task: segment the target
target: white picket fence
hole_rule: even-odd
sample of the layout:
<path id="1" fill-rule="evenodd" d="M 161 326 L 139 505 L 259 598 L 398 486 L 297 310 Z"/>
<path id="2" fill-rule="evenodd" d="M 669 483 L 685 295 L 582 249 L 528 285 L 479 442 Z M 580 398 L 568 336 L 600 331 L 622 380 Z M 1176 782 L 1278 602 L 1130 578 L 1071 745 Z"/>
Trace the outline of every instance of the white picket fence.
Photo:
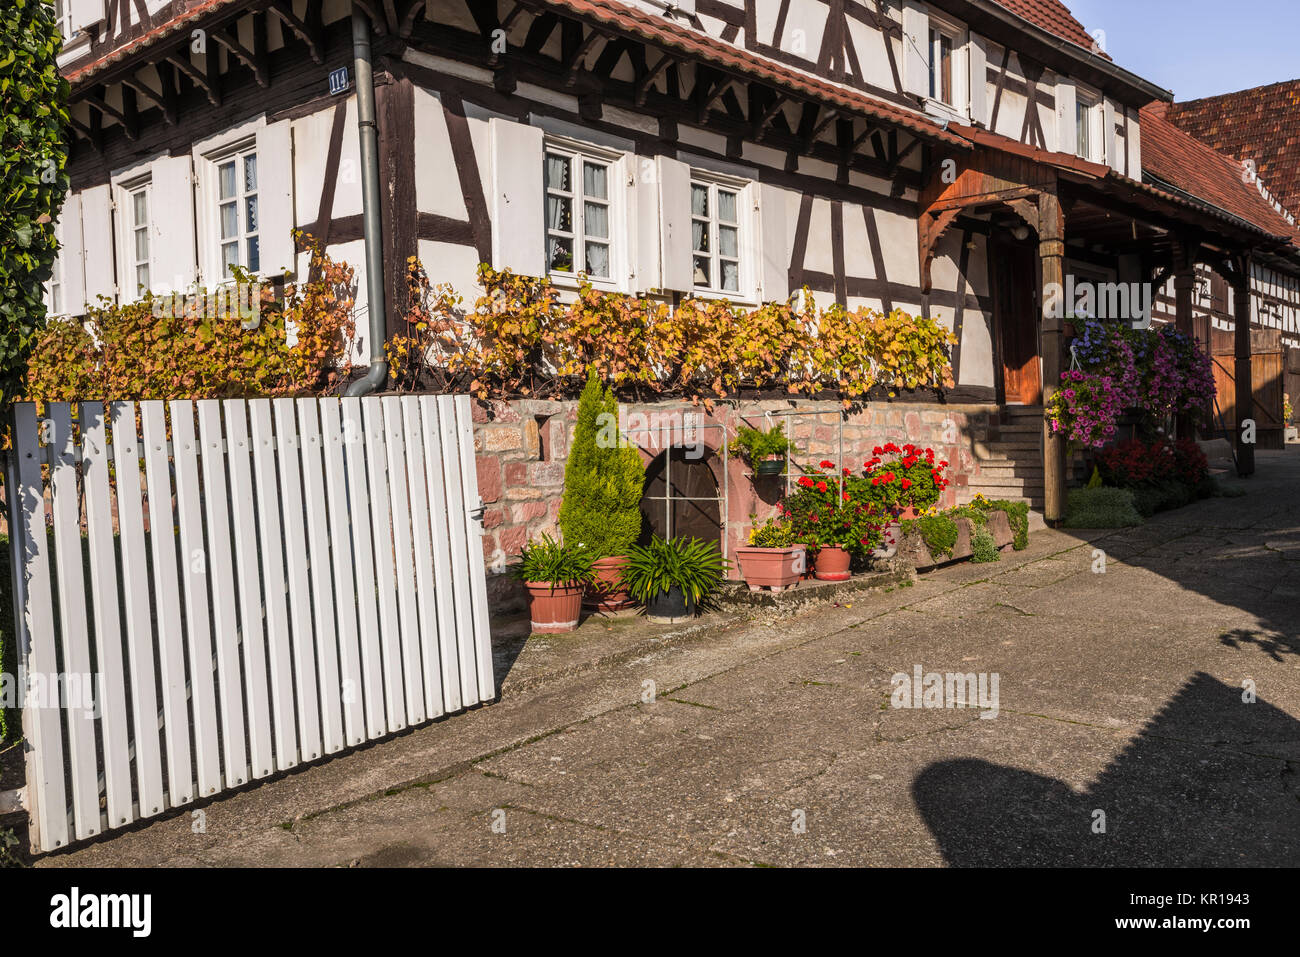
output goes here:
<path id="1" fill-rule="evenodd" d="M 34 850 L 52 850 L 495 697 L 470 404 L 465 396 L 92 403 L 47 405 L 43 419 L 31 403 L 15 407 L 14 448 L 7 477 L 21 682 L 29 690 L 22 721 L 28 745 L 26 796 Z M 94 674 L 93 709 L 79 688 Z"/>

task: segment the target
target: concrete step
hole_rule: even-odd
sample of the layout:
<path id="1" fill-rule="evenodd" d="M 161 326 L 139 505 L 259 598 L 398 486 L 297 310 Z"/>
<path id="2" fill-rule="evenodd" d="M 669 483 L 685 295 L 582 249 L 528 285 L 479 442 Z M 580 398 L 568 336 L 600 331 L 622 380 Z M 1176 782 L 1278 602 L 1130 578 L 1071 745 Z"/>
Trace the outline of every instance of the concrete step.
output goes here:
<path id="1" fill-rule="evenodd" d="M 972 482 L 987 483 L 1006 478 L 1020 478 L 1037 482 L 1042 485 L 1044 478 L 1044 470 L 1041 464 L 1037 465 L 1008 462 L 1004 464 L 991 462 L 981 465 L 978 475 L 972 477 Z"/>

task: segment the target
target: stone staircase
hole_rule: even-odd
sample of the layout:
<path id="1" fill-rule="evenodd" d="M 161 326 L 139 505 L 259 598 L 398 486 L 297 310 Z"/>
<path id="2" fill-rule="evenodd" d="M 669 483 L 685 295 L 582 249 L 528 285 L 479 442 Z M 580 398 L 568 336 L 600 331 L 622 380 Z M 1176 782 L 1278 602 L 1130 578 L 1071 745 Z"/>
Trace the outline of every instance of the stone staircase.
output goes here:
<path id="1" fill-rule="evenodd" d="M 1041 435 L 1043 410 L 1041 406 L 1007 406 L 990 416 L 984 437 L 974 436 L 972 444 L 977 470 L 967 489 L 963 490 L 962 500 L 966 501 L 981 493 L 991 499 L 1023 500 L 1029 502 L 1032 511 L 1041 513 L 1044 505 L 1044 474 L 1041 444 Z"/>

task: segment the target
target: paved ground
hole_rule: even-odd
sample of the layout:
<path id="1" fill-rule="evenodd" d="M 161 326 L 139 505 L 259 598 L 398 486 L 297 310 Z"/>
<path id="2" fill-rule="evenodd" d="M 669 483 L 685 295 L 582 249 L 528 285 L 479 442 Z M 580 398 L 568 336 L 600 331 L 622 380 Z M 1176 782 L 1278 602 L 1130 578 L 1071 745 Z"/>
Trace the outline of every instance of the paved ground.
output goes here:
<path id="1" fill-rule="evenodd" d="M 511 666 L 500 702 L 210 803 L 199 834 L 189 812 L 40 863 L 55 865 L 785 864 L 882 865 L 995 864 L 1300 865 L 1300 513 L 1300 453 L 1264 453 L 1247 497 L 1217 499 L 1159 517 L 1141 529 L 1091 536 L 1038 531 L 1029 550 L 995 565 L 956 567 L 925 577 L 913 586 L 853 598 L 852 606 L 805 609 L 785 619 L 732 620 L 649 644 L 643 623 L 586 628 L 581 636 L 529 642 Z M 997 717 L 969 710 L 891 708 L 891 675 L 925 671 L 996 673 L 1000 679 Z M 1257 703 L 1242 702 L 1245 681 L 1253 682 Z M 653 681 L 653 703 L 641 701 Z"/>

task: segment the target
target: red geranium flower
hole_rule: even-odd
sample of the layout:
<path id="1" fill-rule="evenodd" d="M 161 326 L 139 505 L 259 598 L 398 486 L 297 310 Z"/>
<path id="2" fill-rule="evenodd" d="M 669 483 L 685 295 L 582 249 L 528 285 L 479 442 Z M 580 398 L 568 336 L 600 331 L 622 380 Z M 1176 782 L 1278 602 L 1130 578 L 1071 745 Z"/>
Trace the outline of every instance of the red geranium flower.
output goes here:
<path id="1" fill-rule="evenodd" d="M 805 487 L 812 487 L 813 483 L 812 479 L 806 476 L 799 478 L 799 485 Z"/>
<path id="2" fill-rule="evenodd" d="M 828 488 L 826 481 L 820 481 L 816 483 L 816 487 L 819 492 L 825 493 Z"/>
<path id="3" fill-rule="evenodd" d="M 830 469 L 835 467 L 835 463 L 825 460 L 820 463 L 820 467 L 824 469 Z"/>

